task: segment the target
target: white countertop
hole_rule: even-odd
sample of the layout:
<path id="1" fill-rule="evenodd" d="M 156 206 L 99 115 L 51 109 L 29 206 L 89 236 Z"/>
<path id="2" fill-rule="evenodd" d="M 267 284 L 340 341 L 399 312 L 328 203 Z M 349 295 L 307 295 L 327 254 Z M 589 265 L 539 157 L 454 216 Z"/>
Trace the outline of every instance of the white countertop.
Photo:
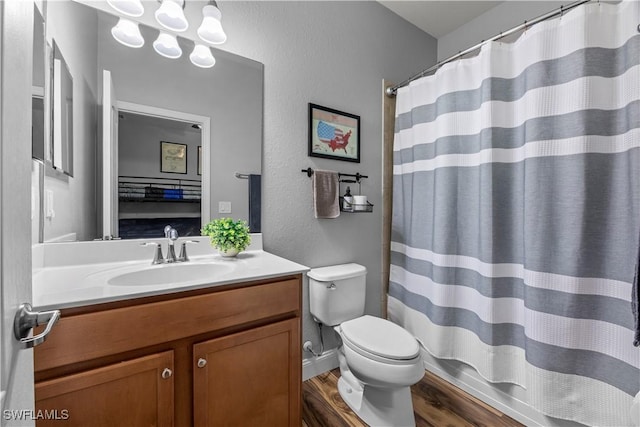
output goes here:
<path id="1" fill-rule="evenodd" d="M 33 307 L 37 310 L 45 310 L 69 308 L 204 288 L 240 282 L 266 279 L 306 272 L 309 268 L 259 249 L 252 249 L 242 252 L 234 258 L 225 258 L 210 250 L 200 250 L 185 263 L 151 265 L 152 251 L 144 250 L 145 258 L 127 255 L 133 251 L 137 255 L 139 250 L 140 240 L 134 243 L 102 242 L 89 244 L 75 243 L 80 247 L 72 246 L 65 248 L 58 246 L 53 247 L 64 251 L 83 251 L 83 262 L 73 264 L 49 265 L 44 263 L 33 271 Z M 155 284 L 117 284 L 117 279 L 142 270 L 157 277 L 181 277 L 175 282 Z M 213 272 L 205 276 L 191 277 L 182 277 L 180 268 L 199 269 L 198 264 L 206 269 L 212 268 Z M 94 251 L 104 251 L 106 247 L 112 255 L 104 262 L 93 262 L 97 260 L 86 256 L 87 249 Z M 114 260 L 113 249 L 128 260 Z M 55 254 L 60 258 L 60 250 Z M 105 257 L 96 257 L 99 261 Z"/>

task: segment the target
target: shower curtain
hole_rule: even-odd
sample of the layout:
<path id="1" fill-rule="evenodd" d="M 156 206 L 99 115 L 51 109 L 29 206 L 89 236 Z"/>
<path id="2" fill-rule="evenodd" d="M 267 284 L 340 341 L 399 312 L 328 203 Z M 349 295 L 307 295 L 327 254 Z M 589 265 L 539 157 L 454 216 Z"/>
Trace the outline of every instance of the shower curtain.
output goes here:
<path id="1" fill-rule="evenodd" d="M 634 322 L 630 306 L 640 227 L 640 32 L 640 1 L 624 1 L 618 4 L 590 3 L 528 29 L 513 43 L 492 42 L 483 46 L 478 56 L 446 64 L 435 75 L 424 77 L 397 91 L 394 149 L 391 260 L 388 307 L 389 317 L 413 333 L 433 357 L 463 361 L 489 381 L 514 383 L 526 389 L 527 404 L 545 415 L 601 426 L 629 425 L 633 397 L 640 389 L 640 349 L 633 346 Z"/>

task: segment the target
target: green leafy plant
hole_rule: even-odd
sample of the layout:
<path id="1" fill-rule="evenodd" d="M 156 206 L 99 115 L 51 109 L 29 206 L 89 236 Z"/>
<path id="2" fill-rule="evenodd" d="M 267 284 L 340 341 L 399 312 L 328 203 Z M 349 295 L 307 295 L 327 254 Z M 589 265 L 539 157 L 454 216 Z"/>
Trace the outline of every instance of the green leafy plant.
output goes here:
<path id="1" fill-rule="evenodd" d="M 244 250 L 249 246 L 251 239 L 246 221 L 241 220 L 235 221 L 231 218 L 219 218 L 211 221 L 204 226 L 201 230 L 201 235 L 210 237 L 211 245 L 223 251 L 227 251 L 231 248 L 236 248 L 239 252 Z"/>

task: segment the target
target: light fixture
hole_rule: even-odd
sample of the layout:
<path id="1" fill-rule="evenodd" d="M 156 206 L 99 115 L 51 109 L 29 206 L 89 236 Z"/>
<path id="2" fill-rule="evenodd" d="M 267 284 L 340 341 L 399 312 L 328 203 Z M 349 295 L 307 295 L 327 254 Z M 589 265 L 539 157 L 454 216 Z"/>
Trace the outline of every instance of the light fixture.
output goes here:
<path id="1" fill-rule="evenodd" d="M 177 32 L 181 32 L 186 31 L 189 25 L 183 10 L 184 4 L 184 0 L 162 0 L 161 5 L 155 13 L 155 17 L 159 24 L 168 29 Z"/>
<path id="2" fill-rule="evenodd" d="M 193 64 L 199 67 L 204 68 L 210 68 L 214 66 L 216 61 L 211 52 L 210 48 L 202 44 L 196 43 L 194 49 L 190 55 L 190 59 Z"/>
<path id="3" fill-rule="evenodd" d="M 112 36 L 120 43 L 128 47 L 139 48 L 144 45 L 144 39 L 141 34 L 137 23 L 125 18 L 120 18 L 117 24 L 111 29 Z"/>
<path id="4" fill-rule="evenodd" d="M 158 38 L 154 41 L 153 46 L 156 52 L 162 56 L 167 58 L 174 59 L 178 58 L 182 55 L 182 51 L 178 43 L 175 35 L 169 34 L 164 32 L 160 32 Z"/>
<path id="5" fill-rule="evenodd" d="M 160 55 L 167 58 L 175 59 L 182 56 L 182 50 L 174 33 L 182 32 L 188 29 L 189 25 L 184 13 L 185 0 L 157 0 L 161 5 L 155 12 L 156 19 L 161 26 L 173 32 L 160 31 L 158 37 L 153 43 L 154 50 Z M 206 43 L 196 42 L 189 58 L 194 65 L 203 68 L 212 68 L 216 62 L 208 45 L 223 44 L 227 38 L 221 24 L 221 12 L 215 0 L 208 0 L 208 4 L 202 8 L 203 20 L 197 31 L 198 36 Z M 145 42 L 138 26 L 138 22 L 126 17 L 120 17 L 117 24 L 111 30 L 112 35 L 120 43 L 131 48 L 141 48 Z M 141 17 L 144 13 L 143 0 L 107 0 L 108 4 L 122 15 L 134 17 Z"/>
<path id="6" fill-rule="evenodd" d="M 144 12 L 144 8 L 142 4 L 141 0 L 107 0 L 107 2 L 113 9 L 122 14 L 127 16 L 134 17 L 138 17 L 142 16 Z"/>
<path id="7" fill-rule="evenodd" d="M 197 31 L 199 37 L 204 41 L 211 44 L 221 44 L 225 42 L 227 38 L 226 34 L 225 34 L 221 24 L 221 13 L 217 6 L 216 2 L 212 1 L 209 5 L 203 7 L 202 11 L 203 17 L 202 23 Z"/>

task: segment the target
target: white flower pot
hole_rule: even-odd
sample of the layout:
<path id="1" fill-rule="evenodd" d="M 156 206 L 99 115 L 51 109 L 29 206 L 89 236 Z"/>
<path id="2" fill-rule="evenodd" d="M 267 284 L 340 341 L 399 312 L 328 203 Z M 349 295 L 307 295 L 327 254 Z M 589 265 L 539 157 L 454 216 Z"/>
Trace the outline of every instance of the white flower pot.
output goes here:
<path id="1" fill-rule="evenodd" d="M 218 250 L 221 256 L 226 257 L 235 257 L 240 252 L 235 248 L 233 247 L 226 250 L 222 250 L 220 249 Z"/>

